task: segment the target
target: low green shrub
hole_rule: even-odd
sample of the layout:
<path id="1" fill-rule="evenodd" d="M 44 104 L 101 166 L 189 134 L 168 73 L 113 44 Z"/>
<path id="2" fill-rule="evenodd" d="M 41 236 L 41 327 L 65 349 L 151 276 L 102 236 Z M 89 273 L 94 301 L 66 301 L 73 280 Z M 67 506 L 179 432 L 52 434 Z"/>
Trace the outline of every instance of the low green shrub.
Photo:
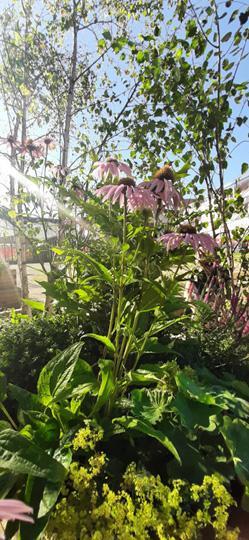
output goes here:
<path id="1" fill-rule="evenodd" d="M 71 317 L 60 315 L 45 317 L 39 317 L 31 319 L 18 319 L 14 322 L 8 321 L 1 323 L 0 332 L 0 370 L 5 373 L 8 382 L 15 384 L 31 391 L 35 390 L 40 371 L 47 362 L 55 355 L 57 350 L 64 350 L 72 343 L 77 340 L 77 335 L 79 331 L 75 320 Z"/>

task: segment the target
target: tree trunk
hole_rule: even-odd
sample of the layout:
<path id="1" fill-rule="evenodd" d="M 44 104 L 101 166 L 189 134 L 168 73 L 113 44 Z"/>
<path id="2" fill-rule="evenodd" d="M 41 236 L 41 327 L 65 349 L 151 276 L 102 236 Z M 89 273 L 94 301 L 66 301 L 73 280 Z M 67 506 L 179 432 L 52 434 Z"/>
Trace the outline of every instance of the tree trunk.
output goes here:
<path id="1" fill-rule="evenodd" d="M 26 241 L 24 235 L 19 231 L 17 231 L 15 236 L 16 240 L 17 262 L 19 270 L 21 283 L 21 298 L 29 298 L 29 286 L 26 260 L 27 262 L 26 249 Z M 24 71 L 24 84 L 26 88 L 28 85 L 28 77 L 26 60 L 28 49 L 28 42 L 27 40 L 29 28 L 30 15 L 29 6 L 24 11 L 26 20 L 25 25 L 24 48 L 24 57 L 23 61 Z M 24 147 L 27 137 L 27 97 L 24 95 L 22 99 L 22 111 L 21 142 Z M 22 215 L 23 207 L 20 201 L 17 206 L 18 212 L 18 218 L 22 227 Z M 31 315 L 31 308 L 23 303 L 22 306 L 22 311 L 24 314 Z M 20 183 L 18 183 L 18 199 L 20 200 L 22 196 L 22 187 Z M 21 164 L 21 172 L 24 173 L 24 159 Z"/>
<path id="2" fill-rule="evenodd" d="M 76 6 L 74 2 L 73 27 L 73 45 L 71 59 L 71 65 L 69 82 L 68 93 L 65 117 L 65 121 L 63 133 L 63 143 L 61 165 L 63 173 L 63 179 L 62 183 L 64 182 L 68 172 L 68 165 L 70 145 L 70 132 L 72 120 L 73 107 L 74 101 L 75 92 L 76 76 L 77 67 L 78 47 L 78 34 L 79 30 L 77 18 Z M 58 238 L 60 244 L 63 239 L 64 235 L 63 216 L 63 210 L 59 207 L 58 213 L 59 217 L 58 234 Z"/>

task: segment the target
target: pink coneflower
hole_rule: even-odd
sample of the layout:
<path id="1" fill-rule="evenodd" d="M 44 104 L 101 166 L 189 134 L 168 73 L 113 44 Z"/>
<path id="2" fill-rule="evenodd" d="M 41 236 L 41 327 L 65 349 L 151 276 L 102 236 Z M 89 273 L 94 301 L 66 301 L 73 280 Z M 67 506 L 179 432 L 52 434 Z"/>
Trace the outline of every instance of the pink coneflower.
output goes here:
<path id="1" fill-rule="evenodd" d="M 29 153 L 33 160 L 35 158 L 40 158 L 44 156 L 45 148 L 43 142 L 35 142 L 31 139 L 28 139 L 22 147 L 21 149 L 21 153 L 24 154 Z"/>
<path id="2" fill-rule="evenodd" d="M 146 182 L 142 182 L 141 186 L 150 190 L 167 208 L 178 208 L 182 204 L 182 200 L 181 196 L 178 192 L 174 187 L 171 180 L 166 179 L 154 178 L 153 180 Z"/>
<path id="3" fill-rule="evenodd" d="M 121 177 L 121 173 L 123 173 L 127 176 L 131 176 L 131 168 L 126 164 L 112 157 L 111 157 L 106 160 L 106 161 L 94 163 L 95 171 L 94 169 L 93 175 L 96 179 L 101 180 L 105 180 L 108 176 L 120 178 Z"/>
<path id="4" fill-rule="evenodd" d="M 47 150 L 48 149 L 53 150 L 56 146 L 55 141 L 53 137 L 48 135 L 43 138 L 42 142 L 45 146 Z"/>
<path id="5" fill-rule="evenodd" d="M 156 171 L 152 180 L 141 184 L 144 187 L 148 189 L 153 193 L 154 193 L 158 200 L 158 212 L 160 212 L 162 205 L 171 208 L 176 209 L 183 203 L 182 198 L 178 191 L 174 188 L 173 183 L 175 179 L 173 171 L 169 163 L 160 169 Z"/>
<path id="6" fill-rule="evenodd" d="M 127 208 L 129 211 L 133 211 L 147 209 L 155 210 L 155 199 L 152 194 L 152 193 L 146 190 L 141 187 L 137 187 L 133 179 L 131 178 L 125 178 L 120 181 L 118 185 L 107 185 L 100 188 L 96 190 L 96 195 L 103 197 L 103 201 L 110 200 L 113 204 L 117 202 L 122 208 L 127 200 Z"/>
<path id="7" fill-rule="evenodd" d="M 181 246 L 182 243 L 192 246 L 195 251 L 198 251 L 201 247 L 202 251 L 208 251 L 213 253 L 216 246 L 215 242 L 210 235 L 202 233 L 197 233 L 195 228 L 188 224 L 180 226 L 180 233 L 174 232 L 167 233 L 160 238 L 159 237 L 159 241 L 163 242 L 167 250 L 168 251 L 173 250 Z"/>
<path id="8" fill-rule="evenodd" d="M 54 165 L 51 167 L 51 171 L 53 175 L 56 179 L 61 181 L 65 179 L 68 174 L 69 170 L 64 167 L 60 165 Z"/>
<path id="9" fill-rule="evenodd" d="M 33 514 L 33 509 L 21 501 L 13 499 L 6 499 L 4 500 L 0 500 L 0 520 L 6 520 L 4 521 L 14 520 L 18 520 L 27 522 L 34 523 L 33 518 L 29 514 Z"/>
<path id="10" fill-rule="evenodd" d="M 13 135 L 9 135 L 5 138 L 2 137 L 0 138 L 1 144 L 6 144 L 10 146 L 12 148 L 16 148 L 20 149 L 21 145 L 21 143 L 17 141 L 15 137 Z"/>

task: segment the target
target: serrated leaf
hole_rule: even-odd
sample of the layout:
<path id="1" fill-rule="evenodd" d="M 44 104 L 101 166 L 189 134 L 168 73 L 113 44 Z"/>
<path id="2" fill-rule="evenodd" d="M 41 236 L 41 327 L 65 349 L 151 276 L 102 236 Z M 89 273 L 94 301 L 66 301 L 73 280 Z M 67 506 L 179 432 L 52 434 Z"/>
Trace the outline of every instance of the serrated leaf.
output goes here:
<path id="1" fill-rule="evenodd" d="M 47 406 L 51 403 L 63 398 L 67 395 L 67 387 L 73 374 L 83 343 L 77 343 L 72 345 L 52 359 L 48 363 L 42 370 L 39 377 L 37 386 L 39 398 L 43 404 Z"/>
<path id="2" fill-rule="evenodd" d="M 141 419 L 147 421 L 153 425 L 162 420 L 163 415 L 166 410 L 168 400 L 167 396 L 165 392 L 157 388 L 150 390 L 144 388 L 142 389 L 136 389 L 131 392 L 132 410 L 135 417 L 141 417 Z"/>
<path id="3" fill-rule="evenodd" d="M 62 481 L 66 473 L 66 469 L 59 463 L 38 446 L 19 433 L 11 429 L 7 429 L 0 432 L 0 468 L 13 472 L 11 473 L 29 475 L 42 478 L 50 478 L 52 482 Z"/>

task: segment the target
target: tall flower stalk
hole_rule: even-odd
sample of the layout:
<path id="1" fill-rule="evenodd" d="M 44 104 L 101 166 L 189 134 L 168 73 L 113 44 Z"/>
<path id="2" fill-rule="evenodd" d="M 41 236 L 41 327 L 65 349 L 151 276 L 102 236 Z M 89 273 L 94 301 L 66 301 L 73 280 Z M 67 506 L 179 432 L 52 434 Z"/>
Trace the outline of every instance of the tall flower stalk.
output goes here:
<path id="1" fill-rule="evenodd" d="M 139 227 L 143 236 L 145 232 L 148 242 L 148 226 L 151 230 L 151 240 L 157 239 L 159 223 L 161 228 L 164 221 L 161 215 L 166 211 L 178 210 L 182 203 L 182 198 L 174 186 L 174 173 L 168 165 L 157 171 L 152 180 L 136 185 L 135 180 L 131 176 L 122 178 L 122 172 L 126 172 L 125 165 L 112 157 L 109 161 L 98 163 L 94 176 L 105 181 L 111 177 L 114 183 L 101 185 L 95 192 L 104 202 L 108 201 L 110 206 L 117 205 L 122 209 L 122 231 L 121 252 L 118 273 L 114 276 L 112 290 L 113 296 L 107 337 L 114 345 L 114 357 L 113 376 L 116 381 L 122 380 L 132 352 L 134 354 L 132 369 L 136 368 L 145 350 L 148 341 L 154 330 L 155 317 L 149 320 L 143 336 L 137 337 L 139 325 L 143 311 L 141 304 L 144 283 L 152 283 L 150 279 L 150 252 L 141 252 L 142 241 L 138 240 L 132 265 L 139 266 L 139 256 L 145 255 L 145 262 L 140 268 L 142 275 L 142 281 L 139 289 L 130 303 L 130 313 L 124 312 L 127 280 L 127 260 L 129 252 L 127 248 L 127 227 L 130 213 L 143 211 L 146 216 L 143 226 Z M 209 251 L 213 253 L 216 246 L 214 240 L 207 235 L 198 232 L 191 226 L 182 226 L 178 232 L 167 233 L 158 239 L 160 243 L 165 245 L 167 251 L 178 248 L 183 244 L 188 244 L 196 251 Z M 118 388 L 116 386 L 108 404 L 108 411 L 112 407 Z M 159 272 L 159 282 L 155 282 L 155 286 L 164 291 L 160 284 L 163 273 Z M 166 326 L 171 324 L 171 321 L 166 322 Z M 153 297 L 154 291 L 152 287 L 151 292 Z"/>

